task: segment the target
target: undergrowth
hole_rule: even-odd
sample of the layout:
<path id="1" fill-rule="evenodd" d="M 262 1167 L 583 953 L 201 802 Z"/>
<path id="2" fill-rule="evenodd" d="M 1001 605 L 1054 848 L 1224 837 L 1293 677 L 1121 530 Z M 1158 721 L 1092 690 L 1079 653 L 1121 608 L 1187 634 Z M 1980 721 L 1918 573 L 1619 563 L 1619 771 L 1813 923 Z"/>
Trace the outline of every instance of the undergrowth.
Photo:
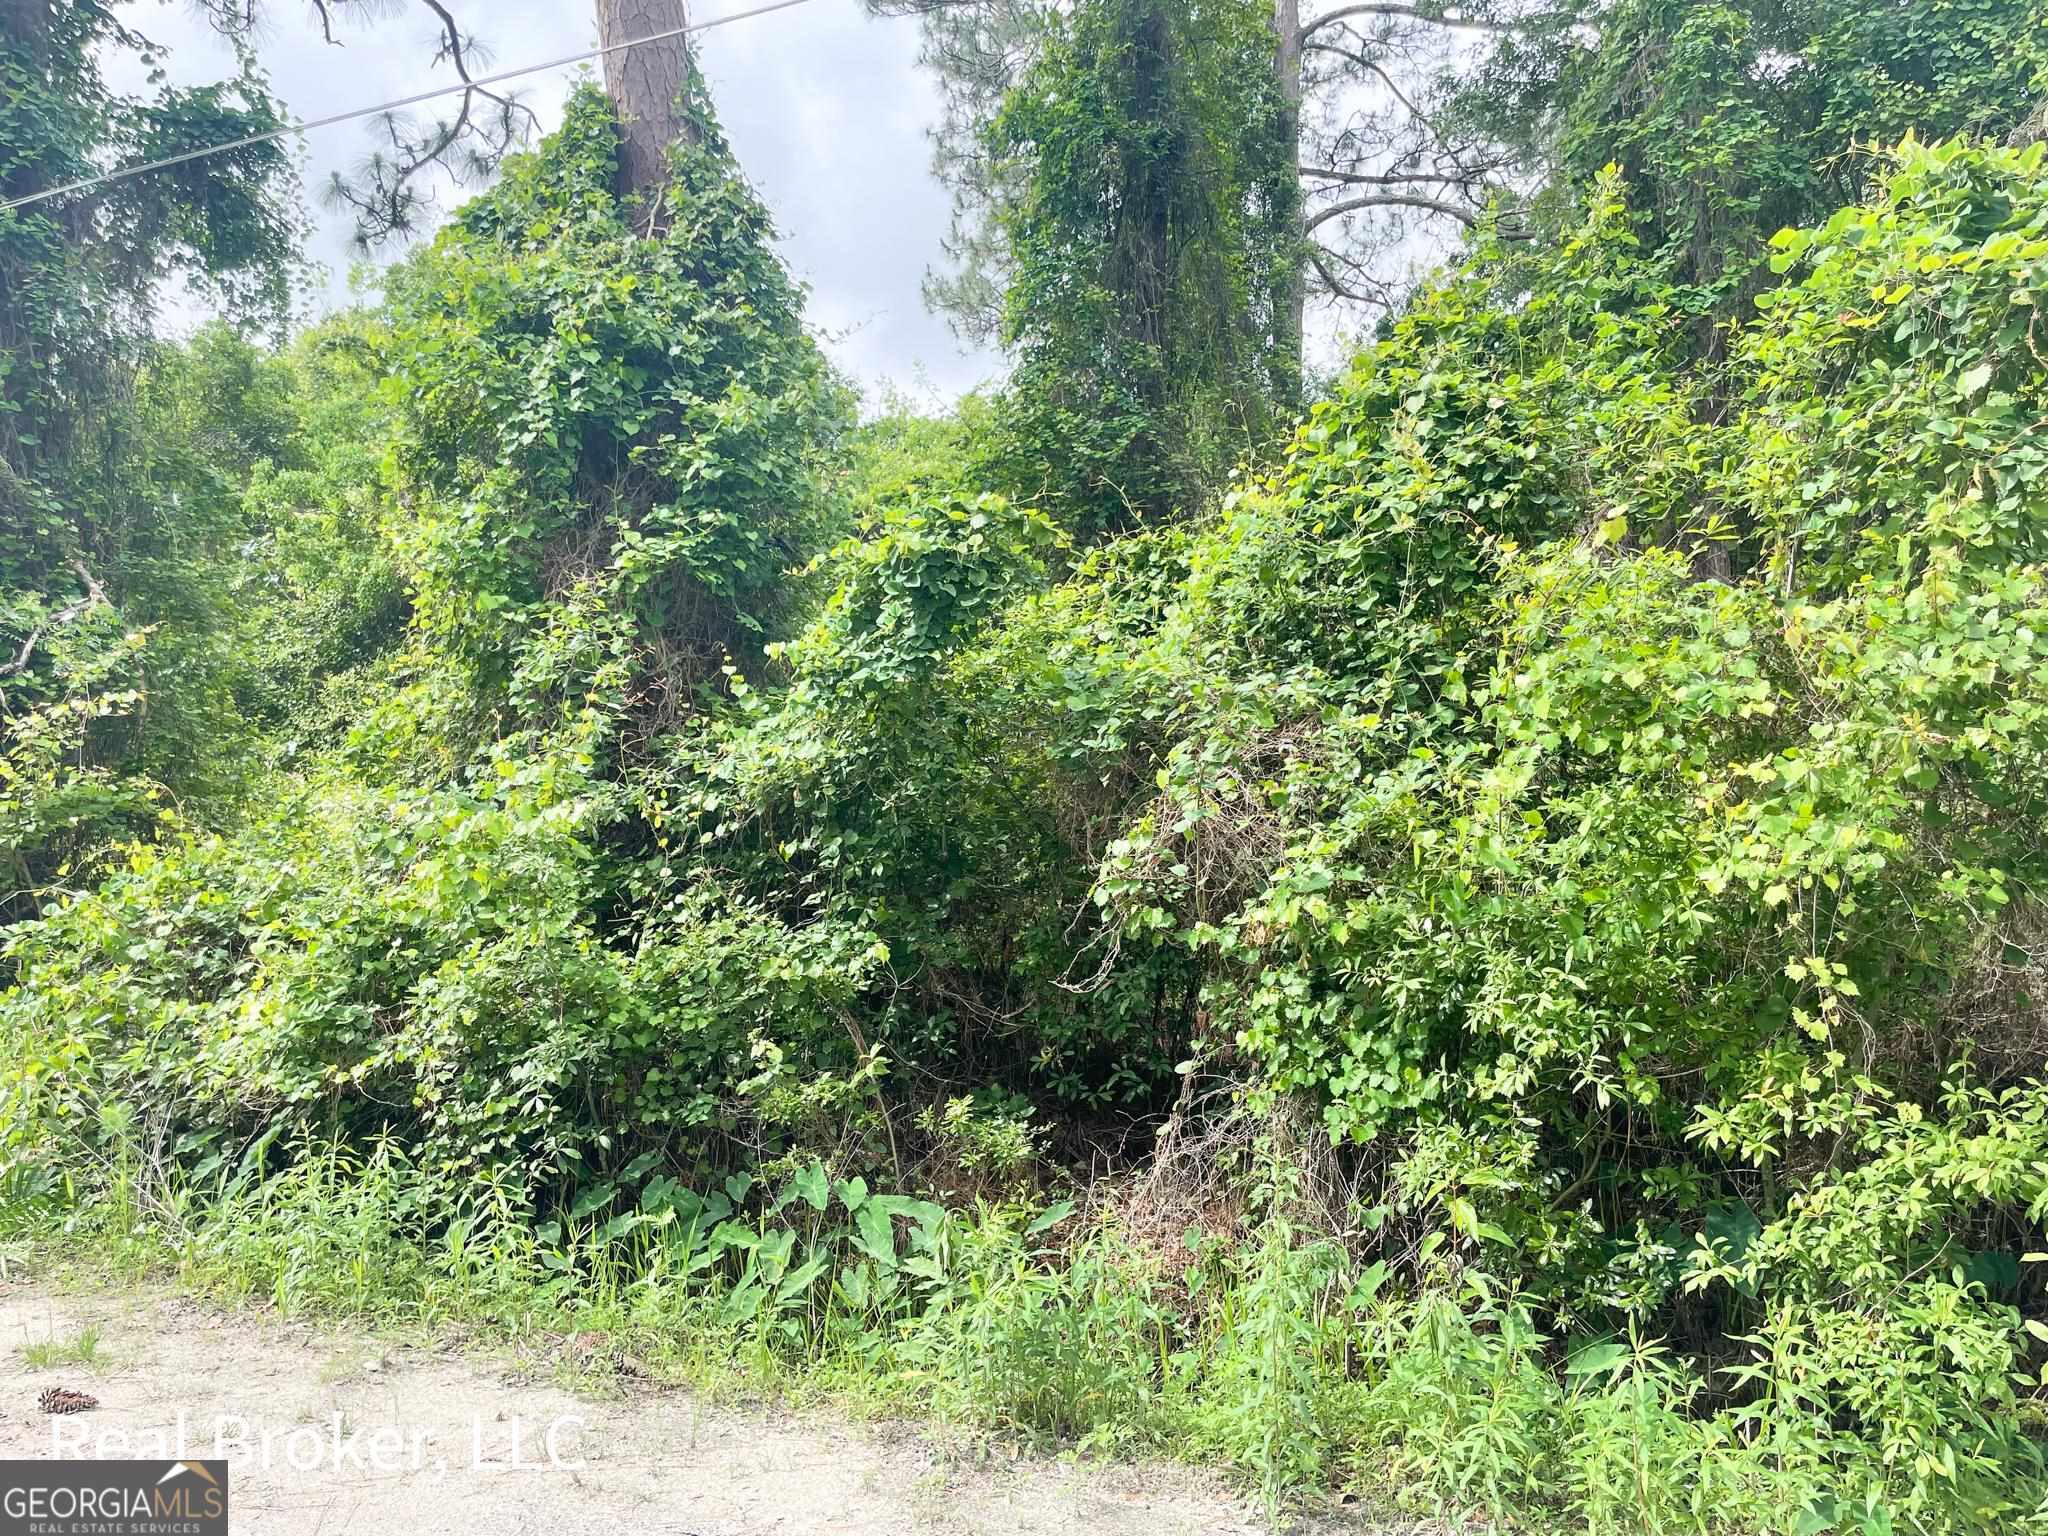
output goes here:
<path id="1" fill-rule="evenodd" d="M 1381 1507 L 1528 1531 L 1671 1534 L 2046 1528 L 2039 1461 L 2009 1440 L 2006 1463 L 1944 1470 L 1896 1463 L 1883 1445 L 1797 1412 L 1798 1362 L 1739 1383 L 1642 1335 L 1564 1340 L 1543 1330 L 1529 1299 L 1480 1271 L 1442 1263 L 1415 1290 L 1393 1291 L 1386 1270 L 1307 1230 L 1296 1164 L 1263 1152 L 1252 1238 L 1219 1241 L 1192 1227 L 1173 1245 L 1138 1238 L 1128 1209 L 1107 1191 L 1091 1206 L 984 1203 L 969 1211 L 870 1190 L 812 1163 L 773 1185 L 741 1175 L 707 1194 L 659 1184 L 633 1208 L 535 1224 L 513 1189 L 478 1183 L 445 1220 L 443 1196 L 388 1138 L 361 1152 L 335 1143 L 300 1145 L 275 1169 L 261 1148 L 205 1187 L 157 1178 L 141 1156 L 118 1158 L 96 1195 L 0 1206 L 0 1243 L 25 1239 L 50 1261 L 176 1284 L 212 1297 L 417 1334 L 453 1329 L 545 1353 L 574 1338 L 582 1387 L 621 1367 L 697 1387 L 830 1400 L 866 1413 L 911 1415 L 1003 1441 L 1088 1455 L 1146 1452 L 1224 1466 L 1262 1494 L 1276 1521 L 1342 1487 Z M 1981 1448 L 1994 1451 L 1995 1426 L 1978 1425 Z"/>

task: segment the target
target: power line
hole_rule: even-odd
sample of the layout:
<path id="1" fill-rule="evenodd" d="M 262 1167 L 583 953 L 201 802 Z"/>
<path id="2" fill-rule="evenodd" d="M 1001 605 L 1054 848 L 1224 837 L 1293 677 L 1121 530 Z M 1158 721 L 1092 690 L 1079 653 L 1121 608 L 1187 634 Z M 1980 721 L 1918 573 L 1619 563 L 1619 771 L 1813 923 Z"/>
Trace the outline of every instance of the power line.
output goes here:
<path id="1" fill-rule="evenodd" d="M 703 21 L 470 80 L 461 81 L 393 101 L 292 124 L 139 165 L 87 177 L 0 203 L 1 212 L 230 151 L 376 114 L 399 110 L 445 96 L 464 93 L 527 75 L 749 19 L 802 4 L 807 0 L 773 0 L 751 9 Z"/>

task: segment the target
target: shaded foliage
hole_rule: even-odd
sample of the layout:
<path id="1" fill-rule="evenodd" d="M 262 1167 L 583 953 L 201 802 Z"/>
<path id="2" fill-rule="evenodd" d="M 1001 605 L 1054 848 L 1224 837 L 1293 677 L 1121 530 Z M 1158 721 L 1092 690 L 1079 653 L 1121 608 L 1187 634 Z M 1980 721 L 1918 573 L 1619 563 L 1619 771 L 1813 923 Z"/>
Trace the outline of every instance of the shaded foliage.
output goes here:
<path id="1" fill-rule="evenodd" d="M 161 790 L 218 791 L 232 747 L 215 741 L 222 709 L 223 558 L 237 531 L 234 452 L 203 462 L 196 442 L 165 444 L 177 383 L 139 378 L 153 358 L 150 316 L 164 284 L 178 281 L 250 319 L 282 323 L 295 245 L 286 157 L 276 145 L 253 145 L 153 175 L 60 195 L 0 215 L 0 700 L 0 841 L 9 863 L 0 911 L 13 918 L 31 910 L 58 869 L 117 830 L 144 826 Z M 121 95 L 104 84 L 101 51 L 125 46 L 156 62 L 146 42 L 91 0 L 74 6 L 8 5 L 0 16 L 0 194 L 12 198 L 58 186 L 110 163 L 147 160 L 261 131 L 281 120 L 253 71 L 219 85 Z M 144 711 L 145 676 L 162 661 L 153 706 Z"/>

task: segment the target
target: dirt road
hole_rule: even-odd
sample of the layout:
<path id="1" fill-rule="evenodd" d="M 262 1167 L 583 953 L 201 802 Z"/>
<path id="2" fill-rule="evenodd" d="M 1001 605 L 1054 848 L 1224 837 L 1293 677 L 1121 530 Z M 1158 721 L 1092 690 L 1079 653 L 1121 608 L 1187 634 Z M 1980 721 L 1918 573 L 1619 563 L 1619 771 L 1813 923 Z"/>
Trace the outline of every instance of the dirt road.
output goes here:
<path id="1" fill-rule="evenodd" d="M 1080 1466 L 1028 1459 L 992 1465 L 977 1455 L 946 1454 L 910 1430 L 856 1426 L 822 1415 L 731 1409 L 653 1386 L 598 1401 L 557 1388 L 545 1368 L 448 1349 L 398 1346 L 343 1329 L 287 1323 L 259 1310 L 223 1311 L 156 1290 L 79 1294 L 39 1283 L 0 1285 L 0 1459 L 103 1453 L 153 1459 L 227 1457 L 233 1530 L 255 1536 L 595 1533 L 659 1536 L 765 1536 L 769 1533 L 1020 1535 L 1024 1533 L 1237 1533 L 1266 1529 L 1256 1504 L 1188 1467 Z M 38 1395 L 49 1386 L 75 1387 L 100 1399 L 97 1410 L 56 1418 L 39 1411 Z M 46 1354 L 96 1329 L 91 1362 L 49 1363 Z"/>

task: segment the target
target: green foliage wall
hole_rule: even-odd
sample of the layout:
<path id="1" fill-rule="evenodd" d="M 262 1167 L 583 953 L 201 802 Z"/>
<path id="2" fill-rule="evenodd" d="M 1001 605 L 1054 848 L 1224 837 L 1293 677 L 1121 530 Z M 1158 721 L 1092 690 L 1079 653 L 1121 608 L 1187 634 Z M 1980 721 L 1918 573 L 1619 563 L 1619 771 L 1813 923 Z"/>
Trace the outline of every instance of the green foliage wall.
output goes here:
<path id="1" fill-rule="evenodd" d="M 1610 162 L 1621 167 L 1625 194 L 1675 285 L 1674 298 L 1699 320 L 1699 345 L 1717 347 L 1715 325 L 1735 316 L 1765 282 L 1764 243 L 1781 228 L 1824 220 L 1836 207 L 1862 198 L 1883 169 L 1883 150 L 1911 132 L 1930 143 L 1964 131 L 2002 139 L 2048 92 L 2048 20 L 2030 0 L 1947 0 L 1910 4 L 1833 0 L 1596 0 L 1587 4 L 1540 7 L 1530 25 L 1507 37 L 1461 94 L 1480 131 L 1517 143 L 1555 174 L 1544 197 L 1554 220 L 1571 218 L 1570 208 Z"/>
<path id="2" fill-rule="evenodd" d="M 1526 270 L 1485 268 L 1426 299 L 1313 416 L 1280 481 L 1225 516 L 1209 585 L 1230 596 L 1278 565 L 1272 591 L 1350 596 L 1281 631 L 1297 645 L 1251 706 L 1222 711 L 1169 751 L 1160 807 L 1111 852 L 1102 885 L 1127 934 L 1168 933 L 1216 958 L 1204 999 L 1219 1025 L 1212 1049 L 1247 1051 L 1269 1083 L 1315 1095 L 1333 1135 L 1387 1155 L 1394 1208 L 1514 1273 L 1580 1326 L 1626 1314 L 1700 1337 L 1749 1326 L 1801 1384 L 1907 1455 L 1954 1459 L 1965 1486 L 1997 1487 L 2039 1286 L 2018 1265 L 2048 1211 L 2036 994 L 2044 775 L 2043 366 L 2038 317 L 2048 234 L 2040 151 L 1904 150 L 1873 201 L 1777 244 L 1785 279 L 1735 341 L 1726 373 L 1674 373 L 1657 353 L 1675 308 L 1609 305 L 1636 266 L 1625 224 L 1596 222 L 1530 301 L 1500 308 L 1492 282 L 1526 294 Z M 1631 529 L 1710 526 L 1717 517 L 1766 531 L 1753 578 L 1701 583 L 1686 556 L 1640 545 Z M 1257 609 L 1204 618 L 1200 633 L 1261 645 Z M 1709 394 L 1738 402 L 1720 423 L 1695 408 Z M 1210 652 L 1207 675 L 1249 675 Z"/>
<path id="3" fill-rule="evenodd" d="M 1022 399 L 853 432 L 716 132 L 678 152 L 668 225 L 642 233 L 610 199 L 610 119 L 586 92 L 557 136 L 392 280 L 389 300 L 268 363 L 208 336 L 140 386 L 154 420 L 231 419 L 204 461 L 152 460 L 214 518 L 260 521 L 252 581 L 323 614 L 314 641 L 231 678 L 312 744 L 279 754 L 273 800 L 224 832 L 181 824 L 10 937 L 19 982 L 0 1004 L 0 1181 L 37 1200 L 143 1137 L 205 1174 L 322 1136 L 410 1170 L 408 1221 L 436 1236 L 464 1231 L 481 1189 L 532 1232 L 661 1215 L 763 1164 L 798 1172 L 814 1213 L 856 1178 L 979 1194 L 1051 1157 L 1139 1162 L 1155 1125 L 1200 1129 L 1193 1083 L 1220 1075 L 1274 1142 L 1272 1187 L 1217 1216 L 1250 1270 L 1201 1380 L 1261 1383 L 1265 1463 L 1317 1464 L 1309 1427 L 1341 1420 L 1443 1470 L 1523 1401 L 1576 1428 L 1627 1405 L 1584 1380 L 1630 1385 L 1639 1435 L 1702 1457 L 1694 1511 L 1798 1471 L 1797 1529 L 1836 1526 L 1850 1493 L 1925 1530 L 2010 1529 L 2034 1476 L 2048 1183 L 2041 826 L 2048 809 L 2048 187 L 2042 149 L 1902 142 L 1858 201 L 1769 240 L 1731 287 L 1675 263 L 1672 215 L 1627 163 L 1599 175 L 1552 247 L 1486 237 L 1309 411 L 1278 461 L 1200 515 L 1125 531 L 981 484 Z M 307 428 L 390 374 L 364 419 L 390 451 L 320 458 Z M 1107 142 L 1059 99 L 1016 105 L 1092 168 Z M 1344 1187 L 1325 1246 L 1294 1242 L 1308 1169 Z M 1523 1423 L 1499 1464 L 1603 1470 Z M 1159 1331 L 1157 1382 L 1188 1379 L 1150 1301 L 1115 1314 Z M 1150 1339 L 1115 1368 L 1129 1403 L 1155 1383 Z M 1750 285 L 1755 302 L 1704 347 L 1699 324 Z M 1053 1259 L 1004 1249 L 1011 1278 L 1037 1285 Z M 1380 1290 L 1420 1297 L 1398 1344 Z M 1216 1410 L 1217 1443 L 1246 1444 L 1246 1425 Z"/>
<path id="4" fill-rule="evenodd" d="M 237 531 L 234 452 L 209 465 L 162 435 L 177 427 L 166 381 L 137 380 L 152 358 L 149 318 L 160 283 L 178 277 L 245 318 L 282 321 L 296 232 L 287 211 L 288 163 L 277 145 L 254 145 L 173 170 L 0 213 L 0 650 L 0 856 L 8 867 L 0 917 L 29 913 L 59 868 L 116 832 L 145 826 L 164 787 L 205 796 L 229 784 L 237 743 L 221 743 L 226 663 L 213 642 L 224 618 L 222 553 Z M 0 22 L 0 193 L 10 198 L 52 187 L 123 159 L 151 159 L 258 132 L 279 120 L 254 75 L 215 86 L 124 96 L 105 86 L 99 63 L 106 48 L 150 49 L 103 4 L 10 5 Z"/>

